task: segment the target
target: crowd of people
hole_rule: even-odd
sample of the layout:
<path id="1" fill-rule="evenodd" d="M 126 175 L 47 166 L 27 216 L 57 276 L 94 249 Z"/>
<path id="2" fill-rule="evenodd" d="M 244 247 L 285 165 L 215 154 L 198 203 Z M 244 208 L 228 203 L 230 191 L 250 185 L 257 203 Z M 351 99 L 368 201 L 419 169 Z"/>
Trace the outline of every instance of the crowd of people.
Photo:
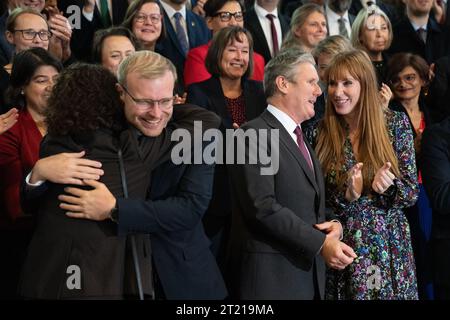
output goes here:
<path id="1" fill-rule="evenodd" d="M 0 291 L 0 299 L 48 299 L 267 300 L 417 300 L 450 299 L 450 159 L 450 4 L 443 0 L 101 0 L 74 1 L 7 0 L 0 9 Z M 216 133 L 208 142 L 188 141 L 176 161 L 180 131 L 190 135 Z M 269 172 L 262 153 L 277 161 L 277 169 Z M 203 154 L 214 148 L 215 161 L 205 161 Z"/>

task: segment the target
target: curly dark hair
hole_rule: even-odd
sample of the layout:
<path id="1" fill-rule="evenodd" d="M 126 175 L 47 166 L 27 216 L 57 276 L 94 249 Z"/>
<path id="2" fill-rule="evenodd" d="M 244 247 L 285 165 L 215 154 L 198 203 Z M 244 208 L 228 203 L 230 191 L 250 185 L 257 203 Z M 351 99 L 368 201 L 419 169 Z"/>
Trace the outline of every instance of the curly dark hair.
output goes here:
<path id="1" fill-rule="evenodd" d="M 78 134 L 85 132 L 91 132 L 100 128 L 105 128 L 117 131 L 123 127 L 123 106 L 118 92 L 115 87 L 117 81 L 115 77 L 110 71 L 99 65 L 94 65 L 83 63 L 77 63 L 67 68 L 61 73 L 49 99 L 46 111 L 46 120 L 48 127 L 48 133 L 54 135 Z"/>

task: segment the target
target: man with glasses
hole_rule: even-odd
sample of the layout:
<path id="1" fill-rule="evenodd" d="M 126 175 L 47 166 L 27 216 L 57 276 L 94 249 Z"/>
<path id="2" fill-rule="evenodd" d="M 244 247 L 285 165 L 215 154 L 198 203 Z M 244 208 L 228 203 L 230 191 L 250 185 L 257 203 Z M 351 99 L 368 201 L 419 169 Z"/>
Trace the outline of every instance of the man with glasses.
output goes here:
<path id="1" fill-rule="evenodd" d="M 214 258 L 209 248 L 209 241 L 205 234 L 201 220 L 211 197 L 214 165 L 175 165 L 170 159 L 162 164 L 153 172 L 148 201 L 129 199 L 115 198 L 105 184 L 95 181 L 102 172 L 98 169 L 99 165 L 84 159 L 79 159 L 73 154 L 66 154 L 39 160 L 28 178 L 28 182 L 32 184 L 40 180 L 48 180 L 61 183 L 72 181 L 83 182 L 93 188 L 89 191 L 76 188 L 66 188 L 67 195 L 60 196 L 61 208 L 67 211 L 72 218 L 81 218 L 99 221 L 110 219 L 118 224 L 118 234 L 141 233 L 150 234 L 153 261 L 156 271 L 155 287 L 157 299 L 224 299 L 227 294 L 223 280 Z M 172 116 L 176 75 L 174 66 L 158 54 L 148 51 L 142 51 L 134 54 L 123 61 L 119 68 L 117 89 L 124 104 L 124 114 L 128 123 L 135 128 L 137 137 L 155 137 L 160 136 Z M 74 156 L 69 160 L 78 160 L 81 162 L 71 161 L 73 166 L 65 164 L 63 157 Z M 204 119 L 206 111 L 202 111 L 202 115 L 191 117 L 188 121 Z M 71 171 L 61 173 L 64 177 L 58 176 L 57 171 Z M 189 108 L 188 104 L 176 108 Z M 218 119 L 213 116 L 218 126 Z M 86 178 L 95 180 L 82 180 Z"/>
<path id="2" fill-rule="evenodd" d="M 171 60 L 177 68 L 179 82 L 175 92 L 181 96 L 185 91 L 185 86 L 183 78 L 186 56 L 190 48 L 194 48 L 208 42 L 211 36 L 203 18 L 194 13 L 186 8 L 186 0 L 162 0 L 161 3 L 164 13 L 164 25 L 166 28 L 167 35 L 156 47 L 156 51 Z"/>
<path id="3" fill-rule="evenodd" d="M 245 14 L 245 26 L 252 34 L 254 42 L 254 51 L 257 52 L 263 56 L 266 63 L 277 53 L 280 48 L 285 35 L 289 30 L 289 24 L 287 20 L 277 9 L 280 0 L 256 0 L 254 6 Z"/>

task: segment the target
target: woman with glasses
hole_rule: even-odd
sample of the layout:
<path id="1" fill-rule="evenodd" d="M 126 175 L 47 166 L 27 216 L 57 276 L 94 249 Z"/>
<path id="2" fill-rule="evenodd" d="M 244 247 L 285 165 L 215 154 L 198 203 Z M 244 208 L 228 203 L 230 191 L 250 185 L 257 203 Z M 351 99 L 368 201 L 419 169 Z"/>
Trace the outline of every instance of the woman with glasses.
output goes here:
<path id="1" fill-rule="evenodd" d="M 327 204 L 334 212 L 343 225 L 343 241 L 355 251 L 357 258 L 345 270 L 329 270 L 327 275 L 326 294 L 327 299 L 384 300 L 396 300 L 417 299 L 417 286 L 413 253 L 408 222 L 403 211 L 416 203 L 418 193 L 417 176 L 412 133 L 406 116 L 402 113 L 381 108 L 375 73 L 371 62 L 366 53 L 360 50 L 354 50 L 337 55 L 331 62 L 326 72 L 328 87 L 328 94 L 324 119 L 313 132 L 315 149 L 322 166 L 326 185 Z"/>
<path id="2" fill-rule="evenodd" d="M 165 31 L 161 5 L 155 0 L 133 0 L 130 4 L 127 10 L 122 26 L 131 30 L 138 41 L 139 49 L 146 50 L 155 51 L 156 44 L 165 36 Z"/>
<path id="3" fill-rule="evenodd" d="M 295 10 L 292 16 L 290 27 L 290 29 L 282 45 L 282 49 L 294 46 L 298 46 L 305 52 L 312 52 L 316 45 L 327 36 L 327 23 L 323 7 L 320 6 L 314 3 L 309 3 L 301 6 Z"/>
<path id="4" fill-rule="evenodd" d="M 235 26 L 244 27 L 244 5 L 242 0 L 208 0 L 203 7 L 205 12 L 207 25 L 214 35 L 222 29 L 228 26 Z M 207 44 L 191 49 L 188 53 L 185 64 L 184 75 L 185 86 L 188 88 L 190 84 L 207 80 L 211 75 L 207 70 L 205 64 L 206 55 L 211 44 L 211 41 Z M 250 74 L 250 78 L 254 80 L 262 81 L 264 76 L 264 58 L 260 55 L 253 52 L 254 69 L 252 74 Z"/>
<path id="5" fill-rule="evenodd" d="M 253 42 L 249 31 L 239 26 L 231 26 L 222 29 L 215 34 L 209 48 L 205 61 L 206 69 L 212 76 L 204 81 L 192 84 L 188 87 L 187 101 L 205 108 L 218 114 L 222 119 L 221 130 L 236 128 L 260 115 L 266 106 L 262 82 L 249 79 L 253 66 Z M 204 219 L 205 231 L 212 240 L 213 251 L 221 265 L 223 261 L 228 234 L 231 211 L 228 187 L 228 177 L 225 165 L 216 165 L 215 172 L 213 197 Z"/>
<path id="6" fill-rule="evenodd" d="M 419 297 L 427 300 L 433 298 L 431 259 L 430 242 L 432 218 L 432 211 L 422 183 L 421 168 L 421 148 L 422 134 L 425 128 L 431 125 L 431 121 L 429 111 L 425 102 L 425 94 L 429 81 L 429 67 L 426 61 L 420 56 L 409 53 L 399 53 L 392 56 L 387 66 L 387 78 L 394 94 L 394 101 L 389 106 L 393 110 L 402 112 L 406 114 L 413 133 L 419 186 L 419 197 L 417 203 L 405 211 L 407 217 L 410 225 L 412 241 L 417 270 Z"/>
<path id="7" fill-rule="evenodd" d="M 39 149 L 41 141 L 47 130 L 45 111 L 47 107 L 47 102 L 62 66 L 59 61 L 42 48 L 34 48 L 18 53 L 15 57 L 9 87 L 6 92 L 7 103 L 19 109 L 19 115 L 13 127 L 0 136 L 0 232 L 1 236 L 0 245 L 8 244 L 10 256 L 5 256 L 7 247 L 2 247 L 0 255 L 2 260 L 0 276 L 1 290 L 9 291 L 10 298 L 15 295 L 21 261 L 32 232 L 32 221 L 20 204 L 19 189 L 25 175 L 32 168 L 39 157 Z M 5 269 L 9 269 L 7 273 Z"/>
<path id="8" fill-rule="evenodd" d="M 380 87 L 387 82 L 386 78 L 388 57 L 385 52 L 389 49 L 393 39 L 392 25 L 387 15 L 376 5 L 371 5 L 370 7 L 361 10 L 357 16 L 352 26 L 351 39 L 352 44 L 356 49 L 360 49 L 366 52 L 369 56 L 376 70 L 378 83 Z"/>
<path id="9" fill-rule="evenodd" d="M 119 64 L 127 57 L 135 52 L 137 44 L 136 39 L 129 29 L 122 27 L 112 27 L 114 28 L 98 30 L 95 34 L 93 44 L 92 61 L 102 65 L 116 75 Z"/>

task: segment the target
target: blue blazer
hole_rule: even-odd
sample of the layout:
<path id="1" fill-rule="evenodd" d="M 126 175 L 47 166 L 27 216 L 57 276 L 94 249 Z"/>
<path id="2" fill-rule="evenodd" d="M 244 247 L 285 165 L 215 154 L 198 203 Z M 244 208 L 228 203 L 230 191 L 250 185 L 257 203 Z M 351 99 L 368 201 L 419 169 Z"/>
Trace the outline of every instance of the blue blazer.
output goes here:
<path id="1" fill-rule="evenodd" d="M 118 199 L 117 203 L 119 210 L 119 233 L 128 232 L 150 233 L 153 262 L 166 298 L 170 300 L 201 299 L 224 299 L 228 295 L 222 276 L 215 259 L 209 247 L 210 242 L 205 233 L 202 223 L 202 218 L 207 208 L 212 195 L 212 185 L 214 173 L 214 165 L 175 165 L 170 160 L 159 166 L 152 174 L 150 201 L 143 201 L 127 199 Z"/>
<path id="2" fill-rule="evenodd" d="M 175 31 L 169 18 L 166 12 L 164 10 L 164 25 L 166 29 L 166 35 L 163 40 L 158 43 L 155 51 L 169 59 L 177 68 L 178 80 L 178 85 L 176 89 L 177 93 L 184 93 L 184 85 L 183 81 L 184 67 L 186 57 L 183 52 Z M 207 43 L 211 37 L 211 33 L 206 24 L 203 18 L 197 15 L 190 10 L 186 10 L 186 21 L 189 43 L 189 48 L 193 48 Z"/>

